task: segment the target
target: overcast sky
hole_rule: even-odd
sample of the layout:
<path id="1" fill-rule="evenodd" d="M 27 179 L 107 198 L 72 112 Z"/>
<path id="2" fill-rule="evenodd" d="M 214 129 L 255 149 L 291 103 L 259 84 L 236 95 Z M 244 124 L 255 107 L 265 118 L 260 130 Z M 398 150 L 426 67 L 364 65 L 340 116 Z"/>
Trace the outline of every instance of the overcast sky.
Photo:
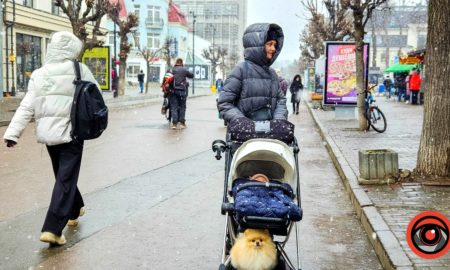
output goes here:
<path id="1" fill-rule="evenodd" d="M 304 21 L 305 16 L 302 11 L 302 7 L 299 0 L 248 0 L 247 24 L 249 25 L 254 23 L 267 22 L 275 23 L 281 26 L 285 37 L 282 51 L 277 60 L 291 60 L 298 59 L 300 55 L 299 46 L 299 35 L 303 29 L 305 20 Z M 300 18 L 295 15 L 298 14 Z"/>

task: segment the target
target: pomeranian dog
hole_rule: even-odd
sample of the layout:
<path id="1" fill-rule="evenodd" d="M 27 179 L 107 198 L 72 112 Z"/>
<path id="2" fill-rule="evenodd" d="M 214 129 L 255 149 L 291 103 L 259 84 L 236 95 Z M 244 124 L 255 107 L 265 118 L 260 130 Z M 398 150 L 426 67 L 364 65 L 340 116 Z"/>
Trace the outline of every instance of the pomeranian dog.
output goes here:
<path id="1" fill-rule="evenodd" d="M 268 230 L 247 229 L 236 241 L 230 252 L 232 266 L 239 270 L 271 270 L 275 268 L 277 264 L 277 254 L 276 247 Z"/>

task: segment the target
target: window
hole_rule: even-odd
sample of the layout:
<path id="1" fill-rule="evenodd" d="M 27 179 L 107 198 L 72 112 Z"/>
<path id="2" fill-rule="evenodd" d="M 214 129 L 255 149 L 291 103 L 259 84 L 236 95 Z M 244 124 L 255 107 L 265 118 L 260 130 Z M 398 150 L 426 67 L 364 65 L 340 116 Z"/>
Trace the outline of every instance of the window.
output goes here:
<path id="1" fill-rule="evenodd" d="M 140 13 L 140 5 L 139 4 L 135 4 L 134 7 L 134 14 L 139 17 Z"/>
<path id="2" fill-rule="evenodd" d="M 415 47 L 420 48 L 425 48 L 426 46 L 427 36 L 425 35 L 418 35 L 417 38 L 417 46 Z"/>
<path id="3" fill-rule="evenodd" d="M 160 48 L 160 35 L 158 34 L 151 33 L 147 33 L 147 47 L 150 48 Z"/>
<path id="4" fill-rule="evenodd" d="M 60 7 L 55 6 L 54 2 L 53 4 L 52 2 L 52 14 L 56 15 L 60 15 L 61 10 Z"/>
<path id="5" fill-rule="evenodd" d="M 35 4 L 33 2 L 35 1 L 32 0 L 24 0 L 23 5 L 29 7 L 33 8 L 33 4 Z"/>
<path id="6" fill-rule="evenodd" d="M 153 23 L 158 22 L 161 20 L 160 15 L 160 8 L 161 7 L 157 6 L 148 5 L 147 8 L 147 19 Z"/>
<path id="7" fill-rule="evenodd" d="M 127 72 L 126 77 L 131 81 L 137 81 L 137 75 L 139 74 L 140 70 L 140 64 L 136 64 L 132 63 L 134 64 L 129 64 L 127 68 Z"/>
<path id="8" fill-rule="evenodd" d="M 39 37 L 17 33 L 16 36 L 16 45 L 17 55 L 16 59 L 17 75 L 17 87 L 19 90 L 26 91 L 31 74 L 34 70 L 42 66 L 42 61 L 41 56 L 42 52 L 41 45 L 41 38 Z"/>

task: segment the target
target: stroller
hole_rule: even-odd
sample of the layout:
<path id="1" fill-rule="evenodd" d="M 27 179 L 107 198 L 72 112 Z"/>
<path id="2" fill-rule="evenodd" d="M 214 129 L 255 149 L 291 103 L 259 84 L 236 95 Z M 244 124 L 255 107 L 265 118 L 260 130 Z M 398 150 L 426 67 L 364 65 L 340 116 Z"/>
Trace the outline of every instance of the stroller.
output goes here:
<path id="1" fill-rule="evenodd" d="M 170 105 L 168 97 L 164 97 L 163 103 L 161 109 L 161 114 L 165 116 L 166 119 L 170 122 L 171 122 L 171 116 Z"/>
<path id="2" fill-rule="evenodd" d="M 222 259 L 218 270 L 235 270 L 231 263 L 230 251 L 237 239 L 239 233 L 248 228 L 257 229 L 268 229 L 274 241 L 277 250 L 278 264 L 275 270 L 296 270 L 300 269 L 297 223 L 302 217 L 298 163 L 299 147 L 292 131 L 292 140 L 288 143 L 272 138 L 254 138 L 244 141 L 235 141 L 228 132 L 226 142 L 219 140 L 213 141 L 212 148 L 216 155 L 217 160 L 221 159 L 223 153 L 225 153 L 225 176 L 223 198 L 221 213 L 226 217 Z M 294 205 L 299 211 L 293 216 L 274 217 L 273 215 L 254 215 L 254 213 L 243 213 L 238 207 L 236 190 L 252 189 L 250 188 L 260 188 L 270 191 L 280 191 L 289 195 Z M 295 242 L 297 254 L 297 267 L 292 262 L 285 250 L 285 246 L 293 229 L 295 233 Z M 237 187 L 235 186 L 243 179 L 256 173 L 261 173 L 267 176 L 271 181 L 264 183 L 253 181 L 249 181 Z"/>

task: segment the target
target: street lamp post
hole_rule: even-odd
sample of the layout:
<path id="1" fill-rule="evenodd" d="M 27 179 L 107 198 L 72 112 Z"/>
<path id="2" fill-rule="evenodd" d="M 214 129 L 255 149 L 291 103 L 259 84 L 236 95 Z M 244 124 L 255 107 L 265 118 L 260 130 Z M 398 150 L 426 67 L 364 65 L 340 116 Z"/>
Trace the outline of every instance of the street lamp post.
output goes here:
<path id="1" fill-rule="evenodd" d="M 193 31 L 192 52 L 192 61 L 194 77 L 192 79 L 192 93 L 194 96 L 195 92 L 195 30 L 196 16 L 194 11 L 190 11 L 191 16 L 192 14 L 193 20 Z"/>
<path id="2" fill-rule="evenodd" d="M 113 67 L 114 75 L 113 82 L 112 82 L 114 87 L 113 88 L 113 97 L 116 98 L 118 97 L 118 91 L 119 91 L 117 83 L 118 79 L 117 78 L 117 63 L 116 44 L 116 23 L 113 19 L 114 28 L 113 31 L 114 31 L 113 35 L 114 39 L 114 47 L 113 45 L 114 55 Z M 114 13 L 114 17 L 118 16 L 117 15 L 117 10 L 115 6 L 113 11 Z"/>
<path id="3" fill-rule="evenodd" d="M 214 68 L 211 73 L 213 74 L 212 79 L 211 77 L 212 82 L 211 82 L 213 86 L 215 83 L 215 69 L 216 65 L 215 54 L 215 45 L 214 41 L 216 29 L 213 24 L 209 24 L 209 25 L 212 30 L 212 55 L 211 60 L 212 64 L 212 68 Z"/>

